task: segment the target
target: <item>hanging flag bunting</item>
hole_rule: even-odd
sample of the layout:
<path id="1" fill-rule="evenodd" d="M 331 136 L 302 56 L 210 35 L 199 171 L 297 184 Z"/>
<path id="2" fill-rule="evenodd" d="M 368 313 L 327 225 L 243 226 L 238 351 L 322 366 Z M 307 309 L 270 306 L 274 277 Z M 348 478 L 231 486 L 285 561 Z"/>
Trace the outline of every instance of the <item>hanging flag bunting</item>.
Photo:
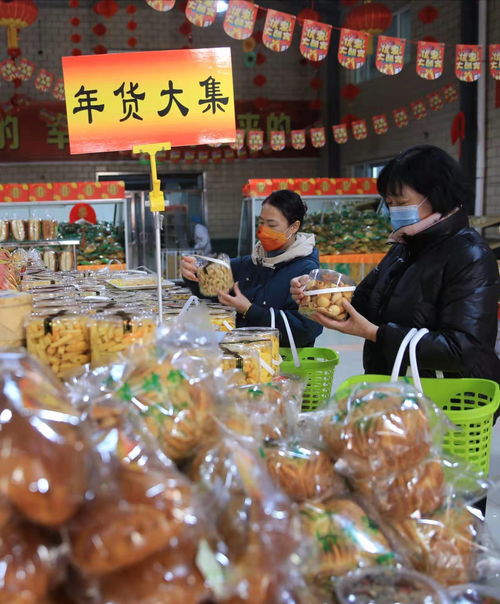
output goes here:
<path id="1" fill-rule="evenodd" d="M 408 126 L 409 121 L 409 117 L 407 109 L 403 107 L 404 108 L 394 109 L 393 112 L 393 117 L 395 124 L 398 128 L 402 128 Z"/>
<path id="2" fill-rule="evenodd" d="M 268 9 L 262 37 L 263 44 L 271 50 L 278 52 L 282 52 L 287 50 L 291 43 L 296 17 L 290 14 L 278 11 L 272 9 Z"/>
<path id="3" fill-rule="evenodd" d="M 305 148 L 306 142 L 306 137 L 305 129 L 299 130 L 291 130 L 291 144 L 293 149 L 300 150 Z"/>
<path id="4" fill-rule="evenodd" d="M 270 145 L 272 150 L 276 151 L 280 151 L 284 149 L 286 144 L 285 131 L 270 131 Z"/>
<path id="5" fill-rule="evenodd" d="M 152 8 L 158 11 L 165 12 L 171 10 L 174 6 L 176 0 L 146 0 L 146 3 Z"/>
<path id="6" fill-rule="evenodd" d="M 251 151 L 258 151 L 262 150 L 263 146 L 263 140 L 264 132 L 261 130 L 252 130 L 248 131 L 247 138 L 247 142 L 248 146 Z"/>
<path id="7" fill-rule="evenodd" d="M 213 149 L 211 153 L 211 158 L 215 163 L 219 163 L 222 159 L 223 156 L 222 151 L 221 149 Z"/>
<path id="8" fill-rule="evenodd" d="M 500 81 L 500 44 L 489 44 L 489 59 L 490 73 L 493 78 Z"/>
<path id="9" fill-rule="evenodd" d="M 217 0 L 188 0 L 185 11 L 186 17 L 191 23 L 199 27 L 208 27 L 214 23 L 217 13 Z"/>
<path id="10" fill-rule="evenodd" d="M 182 154 L 181 150 L 177 149 L 172 149 L 170 152 L 170 161 L 174 163 L 179 163 L 181 159 L 182 155 Z"/>
<path id="11" fill-rule="evenodd" d="M 302 31 L 300 43 L 300 51 L 306 59 L 317 62 L 325 59 L 328 53 L 330 42 L 332 26 L 327 24 L 305 19 L 302 26 Z"/>
<path id="12" fill-rule="evenodd" d="M 405 39 L 380 35 L 379 34 L 376 53 L 376 68 L 382 73 L 386 75 L 396 75 L 400 73 L 404 65 L 404 55 L 406 43 Z"/>
<path id="13" fill-rule="evenodd" d="M 388 130 L 388 123 L 386 114 L 379 114 L 381 115 L 372 116 L 372 122 L 374 130 L 377 135 L 385 134 Z"/>
<path id="14" fill-rule="evenodd" d="M 43 92 L 47 92 L 51 87 L 54 81 L 55 77 L 52 73 L 44 69 L 40 69 L 37 74 L 34 81 L 34 85 L 36 89 Z"/>
<path id="15" fill-rule="evenodd" d="M 366 59 L 369 35 L 368 33 L 343 28 L 341 30 L 338 51 L 338 62 L 344 67 L 352 70 L 360 68 L 364 64 Z"/>
<path id="16" fill-rule="evenodd" d="M 352 126 L 353 136 L 356 140 L 362 140 L 366 138 L 368 133 L 366 119 L 357 120 L 352 122 Z"/>
<path id="17" fill-rule="evenodd" d="M 311 128 L 310 133 L 311 143 L 314 148 L 320 148 L 326 145 L 326 140 L 325 127 L 319 127 L 317 128 Z"/>
<path id="18" fill-rule="evenodd" d="M 455 67 L 455 74 L 458 79 L 465 82 L 471 82 L 475 81 L 480 77 L 481 73 L 482 47 L 479 45 L 474 45 L 456 44 Z"/>
<path id="19" fill-rule="evenodd" d="M 425 118 L 427 115 L 427 111 L 426 106 L 424 101 L 420 99 L 411 103 L 410 104 L 412 112 L 415 118 L 418 120 Z"/>
<path id="20" fill-rule="evenodd" d="M 239 150 L 243 148 L 244 144 L 245 134 L 245 130 L 243 129 L 237 129 L 236 132 L 236 139 L 234 143 L 229 143 L 229 147 L 234 150 Z"/>
<path id="21" fill-rule="evenodd" d="M 244 148 L 237 151 L 237 159 L 246 159 L 248 158 L 248 154 L 246 148 Z"/>
<path id="22" fill-rule="evenodd" d="M 445 100 L 448 103 L 458 100 L 458 90 L 456 85 L 452 83 L 447 85 L 442 88 L 442 92 Z"/>
<path id="23" fill-rule="evenodd" d="M 345 144 L 348 140 L 348 130 L 346 124 L 332 125 L 332 131 L 335 142 L 339 144 Z"/>
<path id="24" fill-rule="evenodd" d="M 247 39 L 252 35 L 258 11 L 258 6 L 246 0 L 230 0 L 224 20 L 223 26 L 225 33 L 234 39 L 241 40 Z"/>
<path id="25" fill-rule="evenodd" d="M 235 157 L 235 153 L 231 148 L 230 150 L 229 148 L 224 150 L 224 159 L 228 161 L 234 161 Z"/>
<path id="26" fill-rule="evenodd" d="M 207 163 L 210 157 L 210 152 L 207 150 L 202 150 L 198 151 L 198 161 L 201 163 Z"/>
<path id="27" fill-rule="evenodd" d="M 429 80 L 434 80 L 440 77 L 443 73 L 444 53 L 445 43 L 426 41 L 420 40 L 417 45 L 416 69 L 417 73 L 421 78 Z"/>
<path id="28" fill-rule="evenodd" d="M 429 106 L 432 111 L 436 111 L 442 109 L 444 105 L 444 102 L 440 92 L 438 91 L 434 91 L 436 92 L 428 93 L 427 96 Z"/>
<path id="29" fill-rule="evenodd" d="M 194 150 L 190 149 L 184 151 L 184 161 L 187 163 L 192 163 L 195 161 L 196 157 L 196 153 Z"/>

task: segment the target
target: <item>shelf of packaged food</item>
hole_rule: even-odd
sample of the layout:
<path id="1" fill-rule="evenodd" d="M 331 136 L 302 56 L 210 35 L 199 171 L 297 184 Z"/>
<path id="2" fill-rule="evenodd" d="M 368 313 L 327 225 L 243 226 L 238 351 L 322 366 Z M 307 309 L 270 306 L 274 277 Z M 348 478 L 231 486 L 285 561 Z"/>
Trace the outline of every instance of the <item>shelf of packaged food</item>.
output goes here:
<path id="1" fill-rule="evenodd" d="M 58 200 L 31 201 L 9 202 L 0 202 L 0 208 L 7 207 L 19 207 L 21 206 L 41 208 L 45 206 L 60 206 L 71 205 L 79 203 L 92 204 L 104 204 L 119 203 L 125 200 L 122 198 L 111 198 L 107 199 L 92 199 Z"/>
<path id="2" fill-rule="evenodd" d="M 77 248 L 80 244 L 80 239 L 62 239 L 60 240 L 40 240 L 34 241 L 30 240 L 20 241 L 12 240 L 0 242 L 0 247 L 8 248 L 31 247 L 48 247 L 71 246 L 73 253 L 73 266 L 76 266 L 77 260 Z"/>

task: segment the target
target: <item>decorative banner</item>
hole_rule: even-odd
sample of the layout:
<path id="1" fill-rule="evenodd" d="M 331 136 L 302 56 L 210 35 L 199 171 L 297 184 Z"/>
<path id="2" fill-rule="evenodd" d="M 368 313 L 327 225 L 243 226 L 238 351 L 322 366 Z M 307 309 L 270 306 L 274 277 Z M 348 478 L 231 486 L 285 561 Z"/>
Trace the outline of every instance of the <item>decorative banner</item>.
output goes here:
<path id="1" fill-rule="evenodd" d="M 375 133 L 379 135 L 387 133 L 389 127 L 386 114 L 382 114 L 378 115 L 372 116 L 372 122 Z"/>
<path id="2" fill-rule="evenodd" d="M 291 43 L 296 17 L 290 14 L 270 9 L 268 9 L 262 37 L 263 44 L 271 50 L 278 52 L 282 52 L 287 50 Z"/>
<path id="3" fill-rule="evenodd" d="M 418 120 L 425 118 L 427 115 L 427 111 L 425 103 L 423 100 L 418 100 L 411 103 L 410 104 L 412 112 L 415 118 Z"/>
<path id="4" fill-rule="evenodd" d="M 235 117 L 230 48 L 213 48 L 125 53 L 68 57 L 62 57 L 71 154 L 131 149 L 134 145 L 167 142 L 175 147 L 222 142 L 227 143 L 235 141 Z"/>
<path id="5" fill-rule="evenodd" d="M 326 136 L 324 127 L 320 127 L 316 128 L 311 128 L 310 133 L 311 143 L 314 148 L 319 148 L 323 147 L 326 143 Z"/>
<path id="6" fill-rule="evenodd" d="M 438 91 L 434 91 L 436 92 L 429 93 L 428 92 L 427 97 L 430 109 L 433 111 L 441 110 L 444 106 L 444 102 L 440 92 Z"/>
<path id="7" fill-rule="evenodd" d="M 146 0 L 146 3 L 152 8 L 158 11 L 165 12 L 171 10 L 174 6 L 176 0 Z"/>
<path id="8" fill-rule="evenodd" d="M 230 161 L 234 161 L 235 157 L 235 153 L 233 150 L 229 149 L 225 149 L 224 152 L 224 159 Z"/>
<path id="9" fill-rule="evenodd" d="M 293 149 L 300 150 L 305 148 L 306 142 L 306 137 L 305 129 L 299 130 L 291 130 L 291 144 Z"/>
<path id="10" fill-rule="evenodd" d="M 330 42 L 332 26 L 327 24 L 305 19 L 303 22 L 300 44 L 300 51 L 306 59 L 317 62 L 325 59 L 328 53 Z"/>
<path id="11" fill-rule="evenodd" d="M 247 142 L 248 146 L 251 151 L 259 151 L 263 149 L 264 132 L 261 130 L 250 130 L 247 134 Z"/>
<path id="12" fill-rule="evenodd" d="M 234 150 L 239 150 L 243 148 L 244 144 L 245 134 L 245 130 L 241 129 L 237 129 L 236 132 L 236 139 L 234 143 L 229 143 L 229 147 Z"/>
<path id="13" fill-rule="evenodd" d="M 366 119 L 357 120 L 352 122 L 352 126 L 353 136 L 356 140 L 362 140 L 366 138 L 368 133 Z"/>
<path id="14" fill-rule="evenodd" d="M 500 44 L 489 44 L 489 59 L 490 73 L 493 78 L 500 81 Z"/>
<path id="15" fill-rule="evenodd" d="M 403 107 L 403 108 L 393 110 L 393 118 L 396 126 L 399 128 L 407 127 L 409 122 L 409 117 L 407 109 Z"/>
<path id="16" fill-rule="evenodd" d="M 341 144 L 345 144 L 348 140 L 348 130 L 346 124 L 340 124 L 332 126 L 333 137 L 336 143 Z"/>
<path id="17" fill-rule="evenodd" d="M 424 41 L 418 41 L 417 47 L 416 68 L 417 73 L 421 78 L 429 80 L 435 80 L 441 76 L 443 72 L 445 43 Z"/>
<path id="18" fill-rule="evenodd" d="M 0 74 L 4 80 L 10 82 L 14 82 L 17 78 L 17 67 L 15 62 L 11 59 L 6 59 L 0 63 Z"/>
<path id="19" fill-rule="evenodd" d="M 442 92 L 444 96 L 445 102 L 450 103 L 458 100 L 458 93 L 457 86 L 452 83 L 447 85 L 442 88 Z"/>
<path id="20" fill-rule="evenodd" d="M 465 82 L 472 82 L 477 80 L 481 74 L 482 48 L 480 45 L 474 45 L 456 44 L 455 69 L 455 74 L 458 79 Z"/>
<path id="21" fill-rule="evenodd" d="M 202 150 L 198 151 L 198 159 L 200 163 L 207 163 L 210 157 L 210 152 L 207 150 Z"/>
<path id="22" fill-rule="evenodd" d="M 191 23 L 199 27 L 208 27 L 214 23 L 217 13 L 217 0 L 188 0 L 185 11 L 186 17 Z"/>
<path id="23" fill-rule="evenodd" d="M 184 151 L 184 161 L 186 161 L 188 163 L 193 163 L 196 159 L 196 154 L 194 150 L 190 149 Z"/>
<path id="24" fill-rule="evenodd" d="M 400 73 L 404 65 L 404 55 L 406 43 L 405 39 L 380 35 L 379 34 L 376 55 L 376 68 L 382 73 L 389 75 L 395 75 Z"/>
<path id="25" fill-rule="evenodd" d="M 213 149 L 211 153 L 211 158 L 213 162 L 218 163 L 221 161 L 223 156 L 222 151 L 221 149 Z"/>
<path id="26" fill-rule="evenodd" d="M 368 33 L 343 28 L 341 30 L 338 51 L 338 62 L 344 67 L 352 70 L 360 68 L 364 64 L 366 59 L 369 35 Z"/>
<path id="27" fill-rule="evenodd" d="M 26 81 L 32 77 L 35 70 L 35 65 L 24 57 L 17 62 L 17 78 L 22 81 Z"/>
<path id="28" fill-rule="evenodd" d="M 170 161 L 174 163 L 179 163 L 182 157 L 182 153 L 181 150 L 176 149 L 172 149 L 170 152 Z"/>
<path id="29" fill-rule="evenodd" d="M 286 135 L 285 131 L 270 131 L 270 145 L 272 150 L 276 151 L 280 151 L 284 149 L 286 144 Z"/>
<path id="30" fill-rule="evenodd" d="M 252 35 L 258 11 L 258 6 L 246 0 L 230 0 L 226 13 L 223 25 L 225 33 L 234 39 L 241 40 L 247 39 Z"/>
<path id="31" fill-rule="evenodd" d="M 51 87 L 54 81 L 55 77 L 52 73 L 44 69 L 40 69 L 37 74 L 34 83 L 36 89 L 43 92 L 47 92 Z"/>

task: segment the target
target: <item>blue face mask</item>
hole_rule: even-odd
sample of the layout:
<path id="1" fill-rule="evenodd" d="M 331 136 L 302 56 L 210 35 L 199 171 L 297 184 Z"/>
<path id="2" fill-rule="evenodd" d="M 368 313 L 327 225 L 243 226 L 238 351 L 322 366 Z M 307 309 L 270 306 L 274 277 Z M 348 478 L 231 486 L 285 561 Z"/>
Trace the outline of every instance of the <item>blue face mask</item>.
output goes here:
<path id="1" fill-rule="evenodd" d="M 390 220 L 394 230 L 417 223 L 421 220 L 418 209 L 424 202 L 425 198 L 417 205 L 400 206 L 390 207 L 389 206 Z"/>

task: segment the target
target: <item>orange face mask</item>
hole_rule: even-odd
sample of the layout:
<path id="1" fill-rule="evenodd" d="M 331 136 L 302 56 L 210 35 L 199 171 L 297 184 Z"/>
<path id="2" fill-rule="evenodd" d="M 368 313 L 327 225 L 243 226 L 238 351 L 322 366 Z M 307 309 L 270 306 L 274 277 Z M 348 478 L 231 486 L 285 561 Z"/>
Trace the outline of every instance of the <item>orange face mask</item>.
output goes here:
<path id="1" fill-rule="evenodd" d="M 285 245 L 289 238 L 285 233 L 280 232 L 276 231 L 265 225 L 262 225 L 258 227 L 256 235 L 265 251 L 275 251 L 280 249 Z"/>

